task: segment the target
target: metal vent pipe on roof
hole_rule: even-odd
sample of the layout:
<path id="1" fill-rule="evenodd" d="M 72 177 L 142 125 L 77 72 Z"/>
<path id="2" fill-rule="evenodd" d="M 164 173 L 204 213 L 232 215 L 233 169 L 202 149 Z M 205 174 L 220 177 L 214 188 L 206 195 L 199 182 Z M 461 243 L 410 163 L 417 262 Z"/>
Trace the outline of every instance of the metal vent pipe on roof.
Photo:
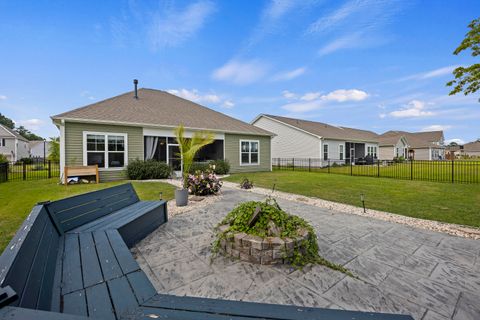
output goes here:
<path id="1" fill-rule="evenodd" d="M 137 99 L 138 99 L 138 92 L 137 88 L 138 84 L 138 80 L 136 79 L 133 80 L 134 86 L 134 98 Z"/>

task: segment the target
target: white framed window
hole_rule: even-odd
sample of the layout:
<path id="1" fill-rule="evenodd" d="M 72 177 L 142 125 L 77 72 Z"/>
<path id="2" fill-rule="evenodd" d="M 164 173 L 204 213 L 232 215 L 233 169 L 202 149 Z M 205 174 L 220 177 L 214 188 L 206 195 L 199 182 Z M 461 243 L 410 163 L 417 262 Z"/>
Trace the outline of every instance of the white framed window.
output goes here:
<path id="1" fill-rule="evenodd" d="M 5 138 L 1 138 L 0 141 L 0 147 L 5 147 L 6 145 L 6 143 Z"/>
<path id="2" fill-rule="evenodd" d="M 259 141 L 257 140 L 240 140 L 240 165 L 258 165 L 259 163 L 259 156 L 260 148 Z"/>
<path id="3" fill-rule="evenodd" d="M 373 157 L 376 158 L 377 158 L 377 146 L 372 147 L 374 148 Z"/>
<path id="4" fill-rule="evenodd" d="M 328 160 L 329 158 L 329 148 L 328 144 L 324 144 L 323 147 L 323 160 Z"/>
<path id="5" fill-rule="evenodd" d="M 344 160 L 344 145 L 339 145 L 339 160 Z"/>
<path id="6" fill-rule="evenodd" d="M 126 167 L 128 163 L 127 138 L 127 134 L 123 133 L 113 133 L 91 132 L 83 132 L 83 165 L 98 165 L 99 168 L 112 169 L 118 168 L 118 169 Z"/>

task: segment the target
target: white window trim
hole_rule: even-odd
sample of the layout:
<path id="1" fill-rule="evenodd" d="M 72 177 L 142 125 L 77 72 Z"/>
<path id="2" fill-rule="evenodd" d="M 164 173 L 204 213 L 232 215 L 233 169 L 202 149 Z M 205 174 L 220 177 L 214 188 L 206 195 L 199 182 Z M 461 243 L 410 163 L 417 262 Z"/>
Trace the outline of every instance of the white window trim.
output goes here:
<path id="1" fill-rule="evenodd" d="M 329 144 L 327 143 L 323 143 L 322 150 L 322 160 L 325 161 L 329 160 L 330 159 L 329 154 L 330 150 L 329 148 Z M 327 159 L 325 159 L 325 145 L 327 148 Z"/>
<path id="2" fill-rule="evenodd" d="M 345 160 L 345 145 L 343 144 L 339 144 L 338 146 L 339 150 L 338 149 L 339 153 L 339 160 Z M 342 157 L 340 156 L 341 154 L 342 156 Z"/>
<path id="3" fill-rule="evenodd" d="M 260 141 L 258 140 L 240 140 L 239 143 L 239 162 L 240 166 L 259 166 L 260 164 Z M 258 145 L 258 159 L 257 163 L 251 163 L 251 151 L 249 151 L 249 163 L 242 163 L 242 142 L 247 142 L 251 144 L 252 142 L 256 142 Z M 251 149 L 252 148 L 248 149 L 251 150 Z"/>
<path id="4" fill-rule="evenodd" d="M 87 135 L 101 135 L 105 136 L 105 168 L 99 168 L 99 171 L 116 171 L 125 170 L 128 164 L 128 134 L 124 133 L 106 132 L 101 132 L 83 131 L 83 165 L 87 167 Z M 108 135 L 115 136 L 124 136 L 124 166 L 122 167 L 108 168 Z"/>

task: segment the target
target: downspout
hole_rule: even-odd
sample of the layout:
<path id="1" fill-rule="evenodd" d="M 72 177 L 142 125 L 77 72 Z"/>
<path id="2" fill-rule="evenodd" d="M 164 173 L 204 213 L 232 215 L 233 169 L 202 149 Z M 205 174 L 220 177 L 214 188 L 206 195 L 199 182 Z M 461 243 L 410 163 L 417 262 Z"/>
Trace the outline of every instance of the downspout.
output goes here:
<path id="1" fill-rule="evenodd" d="M 63 181 L 64 177 L 63 178 L 64 173 L 64 169 L 66 164 L 65 159 L 65 122 L 62 118 L 60 126 L 59 124 L 60 134 L 60 181 Z"/>

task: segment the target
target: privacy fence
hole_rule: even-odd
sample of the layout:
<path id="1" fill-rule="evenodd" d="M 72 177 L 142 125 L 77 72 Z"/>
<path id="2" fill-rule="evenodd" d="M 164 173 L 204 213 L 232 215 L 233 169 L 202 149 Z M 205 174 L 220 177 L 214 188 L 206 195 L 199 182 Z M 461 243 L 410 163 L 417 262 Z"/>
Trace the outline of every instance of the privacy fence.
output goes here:
<path id="1" fill-rule="evenodd" d="M 60 167 L 59 162 L 47 160 L 39 159 L 29 159 L 26 161 L 20 161 L 13 163 L 0 163 L 0 183 L 10 181 L 33 180 L 47 179 L 60 176 Z"/>
<path id="2" fill-rule="evenodd" d="M 439 161 L 417 160 L 409 160 L 401 162 L 379 160 L 373 159 L 368 160 L 364 159 L 357 159 L 352 161 L 328 159 L 330 160 L 323 160 L 319 158 L 272 158 L 272 164 L 273 170 L 307 171 L 349 175 L 354 176 L 363 176 L 415 180 L 456 183 L 480 183 L 480 161 L 470 160 L 445 160 Z"/>

